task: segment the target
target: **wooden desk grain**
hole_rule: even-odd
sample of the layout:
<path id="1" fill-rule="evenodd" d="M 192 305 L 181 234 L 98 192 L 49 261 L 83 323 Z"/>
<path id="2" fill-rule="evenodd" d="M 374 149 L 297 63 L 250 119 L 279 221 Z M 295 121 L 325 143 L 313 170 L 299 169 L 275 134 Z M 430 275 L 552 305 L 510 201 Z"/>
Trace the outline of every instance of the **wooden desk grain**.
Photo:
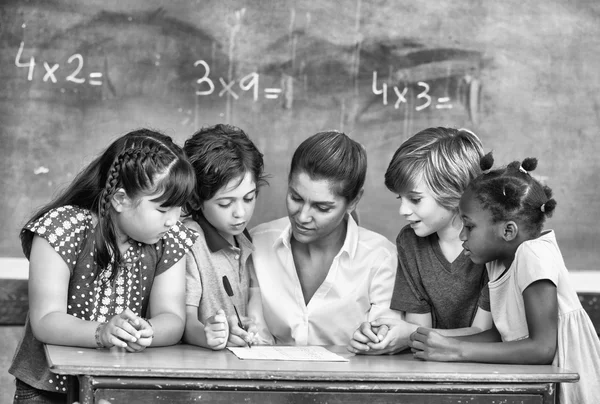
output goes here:
<path id="1" fill-rule="evenodd" d="M 80 403 L 85 404 L 97 403 L 101 398 L 115 404 L 154 403 L 186 403 L 190 402 L 241 403 L 398 403 L 456 404 L 460 403 L 547 404 L 554 403 L 557 383 L 574 382 L 578 380 L 577 373 L 551 366 L 498 365 L 489 364 L 424 362 L 413 359 L 411 354 L 388 356 L 355 356 L 347 352 L 344 347 L 328 347 L 333 351 L 351 359 L 347 363 L 263 361 L 240 360 L 228 350 L 214 352 L 206 349 L 185 345 L 160 348 L 150 348 L 141 353 L 131 354 L 105 350 L 87 349 L 48 345 L 45 353 L 53 373 L 78 376 Z"/>

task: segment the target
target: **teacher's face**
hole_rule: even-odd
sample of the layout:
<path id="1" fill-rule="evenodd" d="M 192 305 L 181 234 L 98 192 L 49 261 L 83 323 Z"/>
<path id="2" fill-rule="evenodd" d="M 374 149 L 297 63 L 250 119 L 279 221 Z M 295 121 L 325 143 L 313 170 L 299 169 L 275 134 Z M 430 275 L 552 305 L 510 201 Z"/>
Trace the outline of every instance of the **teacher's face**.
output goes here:
<path id="1" fill-rule="evenodd" d="M 289 182 L 286 200 L 288 214 L 291 224 L 293 236 L 297 241 L 304 244 L 322 240 L 331 237 L 337 237 L 339 232 L 344 230 L 341 226 L 344 222 L 345 215 L 348 211 L 349 206 L 345 198 L 332 192 L 333 184 L 327 180 L 313 180 L 304 171 L 293 174 Z"/>

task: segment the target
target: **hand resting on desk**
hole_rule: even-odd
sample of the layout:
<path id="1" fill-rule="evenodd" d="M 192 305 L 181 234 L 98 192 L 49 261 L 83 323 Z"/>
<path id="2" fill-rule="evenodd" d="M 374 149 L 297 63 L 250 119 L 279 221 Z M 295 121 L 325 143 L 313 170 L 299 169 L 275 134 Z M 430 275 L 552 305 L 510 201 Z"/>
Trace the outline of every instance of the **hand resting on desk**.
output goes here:
<path id="1" fill-rule="evenodd" d="M 410 335 L 409 344 L 415 358 L 424 360 L 443 361 L 461 361 L 460 353 L 458 349 L 458 344 L 455 338 L 444 336 L 432 329 L 423 327 L 420 327 Z"/>
<path id="2" fill-rule="evenodd" d="M 204 327 L 206 342 L 209 347 L 214 350 L 223 349 L 227 343 L 229 335 L 229 329 L 226 316 L 224 310 L 219 309 L 216 314 L 206 320 Z"/>
<path id="3" fill-rule="evenodd" d="M 97 335 L 102 346 L 109 348 L 113 346 L 124 348 L 130 352 L 137 352 L 141 351 L 151 344 L 153 333 L 153 329 L 147 322 L 127 308 L 119 314 L 115 315 L 108 322 L 98 326 Z"/>
<path id="4" fill-rule="evenodd" d="M 149 346 L 150 346 L 154 337 L 154 331 L 152 325 L 146 320 L 140 317 L 138 317 L 132 324 L 137 331 L 137 341 L 128 341 L 125 349 L 129 352 L 140 352 Z"/>
<path id="5" fill-rule="evenodd" d="M 403 351 L 409 347 L 408 343 L 410 336 L 415 330 L 417 326 L 400 319 L 392 318 L 379 318 L 373 321 L 362 323 L 360 327 L 354 332 L 353 337 L 347 348 L 351 352 L 358 354 L 376 355 L 393 354 Z"/>

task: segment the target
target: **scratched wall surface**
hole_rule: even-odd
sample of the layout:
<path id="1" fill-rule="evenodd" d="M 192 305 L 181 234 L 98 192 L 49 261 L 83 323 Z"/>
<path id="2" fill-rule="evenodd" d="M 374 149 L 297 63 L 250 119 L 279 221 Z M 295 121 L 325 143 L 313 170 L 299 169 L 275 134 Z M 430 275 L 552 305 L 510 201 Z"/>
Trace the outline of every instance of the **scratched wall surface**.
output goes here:
<path id="1" fill-rule="evenodd" d="M 370 159 L 366 193 L 359 207 L 362 224 L 393 239 L 404 223 L 398 216 L 395 196 L 383 186 L 383 174 L 394 151 L 404 139 L 429 126 L 468 127 L 480 135 L 487 150 L 493 150 L 499 163 L 534 155 L 541 160 L 537 172 L 554 188 L 559 207 L 547 226 L 555 230 L 570 269 L 595 269 L 600 258 L 598 223 L 600 219 L 600 145 L 598 129 L 600 121 L 600 5 L 594 1 L 547 0 L 533 3 L 514 0 L 495 2 L 441 0 L 433 2 L 363 0 L 349 1 L 272 0 L 268 1 L 216 0 L 138 1 L 92 0 L 80 1 L 3 1 L 0 7 L 0 256 L 21 256 L 17 233 L 33 210 L 47 201 L 115 137 L 140 126 L 161 129 L 181 143 L 198 128 L 220 122 L 229 122 L 244 128 L 266 155 L 266 168 L 272 175 L 270 186 L 262 191 L 252 225 L 285 215 L 284 195 L 288 163 L 294 148 L 305 138 L 323 129 L 341 129 L 365 145 Z"/>

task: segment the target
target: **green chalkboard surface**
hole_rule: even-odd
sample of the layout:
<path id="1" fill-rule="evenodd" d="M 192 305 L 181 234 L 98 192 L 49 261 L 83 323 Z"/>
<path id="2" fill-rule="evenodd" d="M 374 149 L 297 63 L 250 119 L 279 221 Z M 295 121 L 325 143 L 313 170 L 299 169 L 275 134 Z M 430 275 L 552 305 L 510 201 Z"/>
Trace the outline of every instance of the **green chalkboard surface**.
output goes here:
<path id="1" fill-rule="evenodd" d="M 467 127 L 479 134 L 487 150 L 494 150 L 498 163 L 534 155 L 541 160 L 537 171 L 553 188 L 559 205 L 548 226 L 555 229 L 570 269 L 596 269 L 600 258 L 600 189 L 600 91 L 600 7 L 596 1 L 553 0 L 530 2 L 511 0 L 496 2 L 440 0 L 433 2 L 394 0 L 313 1 L 303 0 L 171 0 L 3 1 L 0 8 L 0 257 L 22 257 L 17 232 L 35 208 L 45 203 L 114 138 L 138 127 L 154 127 L 174 137 L 180 144 L 200 127 L 225 121 L 244 128 L 266 156 L 266 170 L 272 174 L 269 187 L 262 191 L 252 225 L 285 215 L 284 195 L 289 160 L 295 147 L 305 138 L 321 130 L 338 128 L 364 144 L 370 156 L 366 194 L 359 207 L 362 224 L 393 239 L 405 222 L 398 216 L 396 198 L 383 186 L 383 175 L 394 150 L 413 133 L 430 126 Z"/>

